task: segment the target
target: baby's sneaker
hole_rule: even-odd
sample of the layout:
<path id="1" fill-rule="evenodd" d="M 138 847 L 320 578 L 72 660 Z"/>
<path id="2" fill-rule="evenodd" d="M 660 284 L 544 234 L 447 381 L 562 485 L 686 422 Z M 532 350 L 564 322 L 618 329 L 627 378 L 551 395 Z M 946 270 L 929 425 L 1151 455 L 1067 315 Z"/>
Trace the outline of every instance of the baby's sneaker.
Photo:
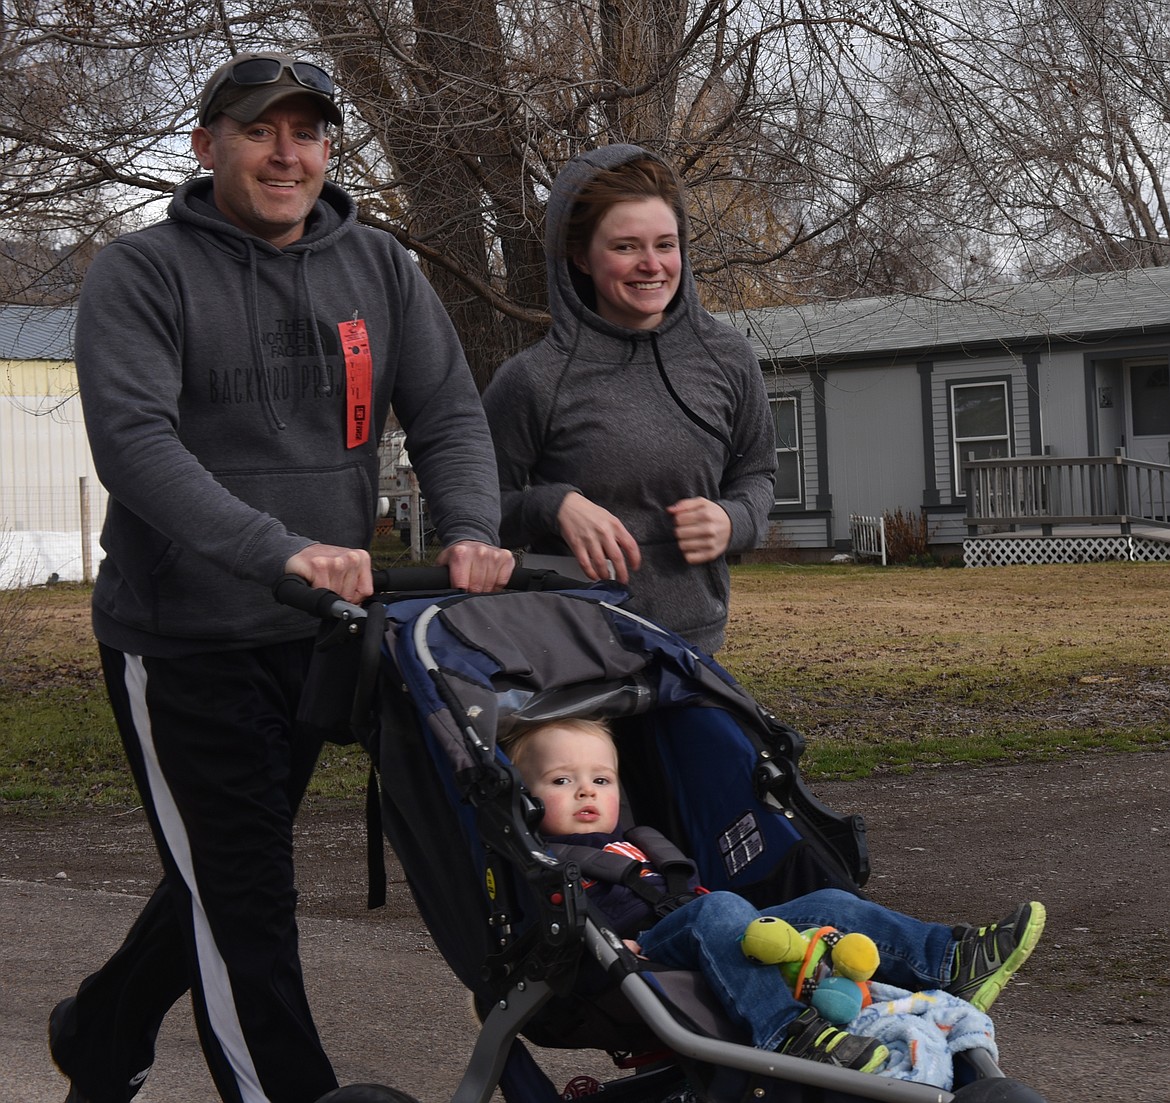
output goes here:
<path id="1" fill-rule="evenodd" d="M 788 1038 L 778 1050 L 782 1054 L 847 1068 L 863 1072 L 875 1072 L 883 1066 L 889 1055 L 887 1047 L 873 1038 L 848 1033 L 831 1024 L 810 1007 L 788 1025 Z"/>
<path id="2" fill-rule="evenodd" d="M 1037 902 L 1020 904 L 1007 918 L 984 927 L 959 927 L 953 932 L 957 941 L 951 981 L 945 990 L 969 1002 L 979 1010 L 986 1013 L 1012 976 L 1029 957 L 1040 939 L 1046 920 L 1045 907 Z"/>

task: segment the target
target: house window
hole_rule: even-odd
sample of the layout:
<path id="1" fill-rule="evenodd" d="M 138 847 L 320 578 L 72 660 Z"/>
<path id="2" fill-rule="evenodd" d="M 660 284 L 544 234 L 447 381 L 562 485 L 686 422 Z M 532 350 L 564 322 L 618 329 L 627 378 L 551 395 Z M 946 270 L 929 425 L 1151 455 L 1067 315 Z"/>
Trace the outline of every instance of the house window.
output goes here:
<path id="1" fill-rule="evenodd" d="M 1130 382 L 1132 401 L 1133 436 L 1170 436 L 1170 366 L 1166 362 L 1145 364 L 1130 364 Z"/>
<path id="2" fill-rule="evenodd" d="M 956 496 L 965 496 L 961 463 L 973 454 L 976 459 L 1004 458 L 1011 454 L 1009 427 L 1009 410 L 1007 382 L 998 382 L 953 385 L 950 390 L 951 424 L 954 447 L 954 479 Z"/>
<path id="3" fill-rule="evenodd" d="M 801 459 L 799 429 L 799 407 L 795 396 L 774 397 L 770 400 L 773 416 L 777 457 L 777 468 L 775 490 L 775 501 L 785 503 L 799 503 L 801 499 Z"/>

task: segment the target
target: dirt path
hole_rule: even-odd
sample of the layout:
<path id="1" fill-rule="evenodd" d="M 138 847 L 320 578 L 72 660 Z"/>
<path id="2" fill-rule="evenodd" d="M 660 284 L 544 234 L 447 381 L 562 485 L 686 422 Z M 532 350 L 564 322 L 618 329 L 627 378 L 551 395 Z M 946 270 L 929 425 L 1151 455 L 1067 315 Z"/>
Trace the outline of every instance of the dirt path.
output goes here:
<path id="1" fill-rule="evenodd" d="M 858 783 L 822 785 L 818 791 L 830 804 L 862 812 L 868 823 L 874 870 L 868 891 L 883 903 L 939 921 L 982 921 L 1005 914 L 1016 900 L 1037 898 L 1049 908 L 1048 928 L 1035 956 L 994 1009 L 1003 1068 L 1057 1102 L 1166 1103 L 1166 1027 L 1170 1008 L 1170 753 L 1126 756 L 1081 757 L 1056 765 L 1026 765 L 928 773 Z"/>
<path id="2" fill-rule="evenodd" d="M 1058 1103 L 1166 1103 L 1165 1025 L 1170 1017 L 1170 752 L 1076 758 L 1065 763 L 937 771 L 818 785 L 817 794 L 834 808 L 862 813 L 867 819 L 874 872 L 868 889 L 877 900 L 931 919 L 985 921 L 1005 913 L 1020 899 L 1039 898 L 1049 907 L 1049 928 L 1037 954 L 994 1010 L 1004 1069 Z M 340 1068 L 377 1074 L 433 1103 L 457 1080 L 471 1032 L 434 1031 L 435 979 L 412 983 L 409 974 L 436 976 L 436 960 L 393 862 L 389 906 L 372 914 L 364 909 L 364 826 L 358 803 L 310 805 L 303 816 L 298 836 L 302 915 L 310 933 L 323 924 L 339 933 L 329 946 L 360 976 L 376 979 L 380 992 L 388 960 L 363 960 L 372 937 L 410 944 L 405 971 L 388 995 L 390 1021 L 380 1029 L 336 962 L 326 966 L 313 997 Z M 153 886 L 157 866 L 141 814 L 32 818 L 0 815 L 0 886 L 32 904 L 58 889 L 53 907 L 85 913 L 97 914 L 111 896 L 144 896 Z M 67 977 L 99 961 L 115 931 L 93 929 L 94 949 L 70 945 L 78 964 L 46 973 L 33 944 L 42 936 L 34 922 L 25 930 L 9 928 L 1 967 L 7 991 L 22 995 L 0 1006 L 0 1037 L 16 1041 L 29 1084 L 5 1078 L 0 1101 L 27 1103 L 57 1098 L 59 1083 L 43 1055 L 43 1018 Z M 429 1019 L 431 1033 L 404 1060 L 388 1059 L 387 1030 L 405 1023 L 408 1037 Z M 143 1103 L 173 1103 L 212 1098 L 204 1092 L 157 1094 L 164 1086 L 158 1079 L 139 1096 Z M 189 1038 L 159 1060 L 198 1061 Z M 446 1004 L 460 998 L 448 985 Z"/>

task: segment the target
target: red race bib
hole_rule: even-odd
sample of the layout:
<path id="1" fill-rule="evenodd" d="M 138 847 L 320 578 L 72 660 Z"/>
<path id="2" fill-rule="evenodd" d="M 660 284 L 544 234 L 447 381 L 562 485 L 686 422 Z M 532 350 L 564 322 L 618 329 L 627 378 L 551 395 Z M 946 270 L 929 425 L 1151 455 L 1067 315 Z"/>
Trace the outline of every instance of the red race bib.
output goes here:
<path id="1" fill-rule="evenodd" d="M 364 320 L 356 319 L 337 323 L 344 352 L 346 371 L 346 438 L 347 448 L 356 448 L 369 440 L 372 393 L 372 360 L 370 355 L 368 334 Z"/>

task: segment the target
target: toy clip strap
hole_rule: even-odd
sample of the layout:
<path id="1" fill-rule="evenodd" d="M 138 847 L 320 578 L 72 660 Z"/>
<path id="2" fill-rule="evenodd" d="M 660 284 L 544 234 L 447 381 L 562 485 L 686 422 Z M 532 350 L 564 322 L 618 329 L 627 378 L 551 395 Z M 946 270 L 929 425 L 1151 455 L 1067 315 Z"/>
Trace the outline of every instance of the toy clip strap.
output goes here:
<path id="1" fill-rule="evenodd" d="M 807 938 L 809 944 L 793 987 L 794 993 L 798 999 L 803 999 L 803 990 L 810 973 L 823 958 L 826 948 L 820 944 L 830 936 L 838 934 L 836 928 L 826 926 L 820 928 Z"/>

